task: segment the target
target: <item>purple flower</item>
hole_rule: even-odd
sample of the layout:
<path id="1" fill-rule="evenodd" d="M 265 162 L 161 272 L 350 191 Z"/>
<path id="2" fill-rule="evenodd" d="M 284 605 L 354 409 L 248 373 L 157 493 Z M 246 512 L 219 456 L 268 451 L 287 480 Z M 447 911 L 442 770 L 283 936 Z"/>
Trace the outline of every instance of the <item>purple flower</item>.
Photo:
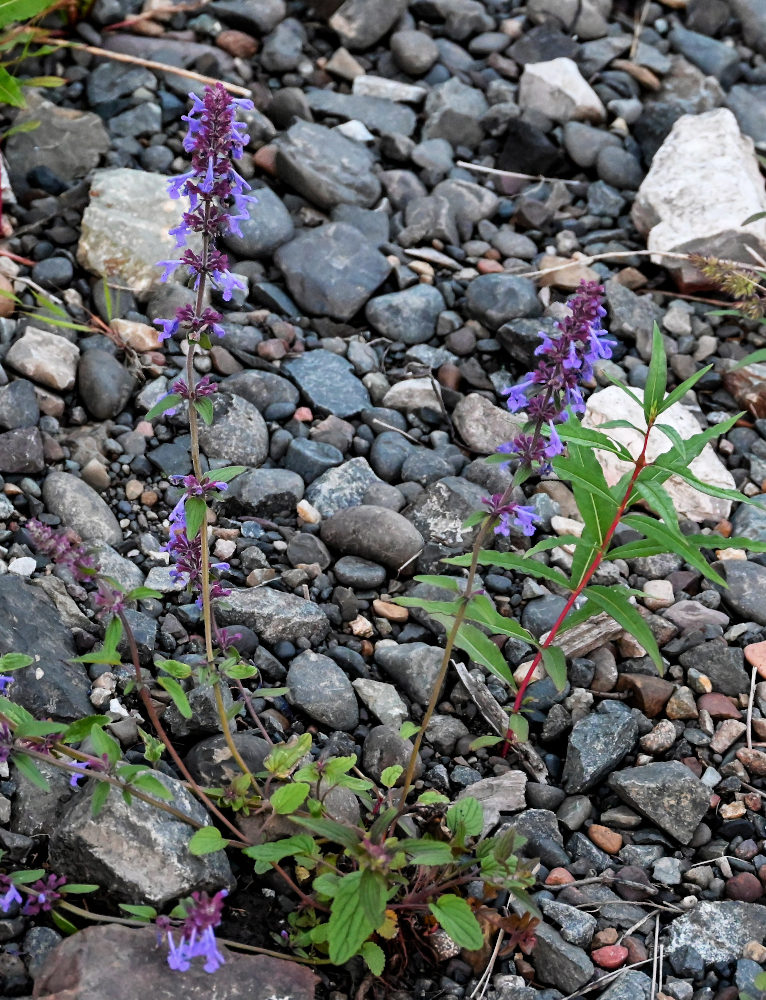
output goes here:
<path id="1" fill-rule="evenodd" d="M 0 905 L 0 909 L 4 913 L 8 913 L 14 904 L 21 904 L 23 899 L 17 888 L 13 883 L 8 875 L 0 874 Z"/>
<path id="2" fill-rule="evenodd" d="M 192 903 L 188 908 L 186 918 L 181 928 L 181 936 L 177 944 L 173 939 L 171 931 L 167 930 L 168 946 L 168 964 L 174 971 L 188 971 L 194 957 L 205 957 L 204 970 L 209 973 L 215 972 L 225 960 L 218 948 L 213 929 L 220 925 L 224 899 L 228 893 L 224 888 L 211 897 L 205 892 L 192 892 Z"/>
<path id="3" fill-rule="evenodd" d="M 77 769 L 79 773 L 72 773 L 69 782 L 70 786 L 74 788 L 79 787 L 79 781 L 86 776 L 86 770 L 89 769 L 94 772 L 105 772 L 109 770 L 110 762 L 107 754 L 102 754 L 100 758 L 92 758 L 89 760 L 72 763 L 71 767 Z"/>
<path id="4" fill-rule="evenodd" d="M 35 519 L 31 519 L 26 522 L 25 529 L 30 538 L 35 549 L 42 554 L 48 556 L 54 563 L 67 569 L 77 582 L 86 582 L 93 577 L 96 567 L 95 561 L 85 548 L 80 538 L 75 533 L 65 529 L 55 529 Z"/>
<path id="5" fill-rule="evenodd" d="M 10 684 L 14 683 L 14 678 L 9 675 L 0 675 L 0 694 L 4 694 L 7 688 Z"/>
<path id="6" fill-rule="evenodd" d="M 25 915 L 32 916 L 51 910 L 55 902 L 61 898 L 61 893 L 57 891 L 68 881 L 65 876 L 57 876 L 51 872 L 45 880 L 38 880 L 29 887 L 38 893 L 27 898 L 23 910 Z"/>
<path id="7" fill-rule="evenodd" d="M 514 502 L 503 502 L 503 494 L 498 493 L 488 497 L 484 497 L 482 502 L 487 505 L 490 515 L 499 522 L 494 528 L 494 533 L 508 537 L 512 529 L 520 530 L 525 536 L 532 536 L 536 530 L 534 522 L 537 517 L 535 509 L 530 506 L 524 506 Z"/>

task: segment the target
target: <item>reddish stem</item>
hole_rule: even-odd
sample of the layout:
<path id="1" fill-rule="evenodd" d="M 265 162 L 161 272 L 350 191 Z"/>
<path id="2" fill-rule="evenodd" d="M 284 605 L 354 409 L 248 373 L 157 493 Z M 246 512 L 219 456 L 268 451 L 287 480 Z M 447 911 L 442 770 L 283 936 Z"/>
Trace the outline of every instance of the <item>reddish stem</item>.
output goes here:
<path id="1" fill-rule="evenodd" d="M 530 683 L 533 675 L 543 656 L 542 650 L 548 648 L 556 637 L 566 617 L 576 601 L 601 563 L 608 550 L 617 527 L 628 506 L 635 483 L 642 470 L 646 465 L 646 453 L 653 421 L 649 421 L 645 434 L 641 452 L 636 460 L 634 469 L 619 507 L 593 561 L 572 593 L 532 662 L 517 691 L 511 714 L 517 714 L 520 710 L 526 690 Z M 505 739 L 501 753 L 504 758 L 514 737 L 513 731 L 509 728 L 506 732 Z"/>

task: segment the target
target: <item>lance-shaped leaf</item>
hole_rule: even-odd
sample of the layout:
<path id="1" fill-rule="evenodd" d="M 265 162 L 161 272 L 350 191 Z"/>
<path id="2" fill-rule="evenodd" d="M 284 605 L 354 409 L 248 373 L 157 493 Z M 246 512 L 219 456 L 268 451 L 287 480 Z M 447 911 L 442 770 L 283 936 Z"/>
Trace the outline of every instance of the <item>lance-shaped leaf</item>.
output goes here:
<path id="1" fill-rule="evenodd" d="M 643 410 L 647 424 L 651 424 L 660 412 L 665 396 L 667 384 L 667 361 L 663 338 L 656 321 L 653 326 L 652 339 L 652 350 L 648 373 L 644 390 Z"/>
<path id="2" fill-rule="evenodd" d="M 641 644 L 653 661 L 661 675 L 664 671 L 663 661 L 653 633 L 636 608 L 629 600 L 627 588 L 617 587 L 610 588 L 594 585 L 587 588 L 585 592 L 590 603 L 608 614 Z"/>

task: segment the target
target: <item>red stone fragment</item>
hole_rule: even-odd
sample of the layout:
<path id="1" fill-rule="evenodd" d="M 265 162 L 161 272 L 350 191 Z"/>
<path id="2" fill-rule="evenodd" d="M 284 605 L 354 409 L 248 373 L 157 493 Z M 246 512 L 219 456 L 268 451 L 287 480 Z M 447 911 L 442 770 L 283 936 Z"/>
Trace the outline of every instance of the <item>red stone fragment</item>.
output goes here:
<path id="1" fill-rule="evenodd" d="M 591 953 L 591 959 L 599 966 L 604 969 L 610 970 L 614 970 L 620 967 L 626 962 L 629 953 L 627 948 L 621 945 L 612 945 L 597 949 L 597 950 Z"/>
<path id="2" fill-rule="evenodd" d="M 560 867 L 556 867 L 550 871 L 545 881 L 545 884 L 550 885 L 559 885 L 568 884 L 575 881 L 574 877 L 567 869 Z"/>
<path id="3" fill-rule="evenodd" d="M 648 676 L 636 674 L 625 673 L 620 675 L 617 684 L 617 691 L 627 691 L 631 692 L 635 704 L 641 712 L 650 718 L 658 716 L 674 692 L 674 684 L 659 677 Z"/>
<path id="4" fill-rule="evenodd" d="M 732 699 L 720 693 L 711 693 L 702 695 L 697 701 L 697 706 L 699 710 L 706 710 L 713 719 L 741 719 L 741 713 L 734 703 Z"/>
<path id="5" fill-rule="evenodd" d="M 763 887 L 760 881 L 754 874 L 747 872 L 743 872 L 734 876 L 727 881 L 725 888 L 725 895 L 727 899 L 748 902 L 754 902 L 762 897 L 764 893 Z"/>

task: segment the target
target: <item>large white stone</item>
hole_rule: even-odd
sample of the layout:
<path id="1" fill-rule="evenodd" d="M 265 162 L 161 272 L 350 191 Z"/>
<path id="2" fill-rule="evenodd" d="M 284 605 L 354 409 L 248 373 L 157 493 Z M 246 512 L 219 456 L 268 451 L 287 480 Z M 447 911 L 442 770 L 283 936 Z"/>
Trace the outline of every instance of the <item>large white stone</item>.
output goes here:
<path id="1" fill-rule="evenodd" d="M 182 254 L 168 230 L 178 225 L 188 204 L 186 199 L 172 200 L 167 193 L 167 177 L 138 170 L 117 168 L 96 171 L 91 182 L 90 201 L 84 212 L 77 256 L 81 265 L 97 275 L 122 282 L 137 295 L 145 294 L 160 281 L 163 269 L 156 265 L 161 260 L 175 260 Z M 197 238 L 189 238 L 188 245 L 196 250 Z M 180 281 L 186 269 L 182 268 L 176 273 Z"/>
<path id="2" fill-rule="evenodd" d="M 555 121 L 563 123 L 571 120 L 601 122 L 606 118 L 605 108 L 597 94 L 584 78 L 575 62 L 569 58 L 561 57 L 547 61 L 527 64 L 521 77 L 519 93 L 519 104 L 522 109 L 536 111 Z"/>
<path id="3" fill-rule="evenodd" d="M 617 386 L 611 386 L 589 396 L 582 426 L 594 428 L 616 419 L 627 420 L 641 430 L 647 428 L 642 408 Z M 701 493 L 676 476 L 671 476 L 664 484 L 679 515 L 697 521 L 726 518 L 730 514 L 731 502 Z M 727 489 L 735 489 L 734 480 L 710 445 L 706 445 L 701 454 L 690 463 L 690 471 L 700 480 L 711 485 Z M 694 415 L 682 403 L 676 403 L 662 415 L 661 422 L 674 428 L 684 441 L 703 430 Z M 597 455 L 609 486 L 616 484 L 631 466 L 613 454 L 598 450 Z M 624 445 L 634 457 L 639 456 L 643 442 L 643 435 L 637 430 L 620 427 L 605 431 L 612 439 Z M 671 441 L 655 426 L 650 434 L 646 457 L 649 463 L 671 448 Z M 644 391 L 633 387 L 632 392 L 640 399 Z"/>
<path id="4" fill-rule="evenodd" d="M 651 167 L 639 189 L 632 211 L 632 218 L 639 231 L 647 237 L 649 250 L 667 252 L 697 252 L 707 255 L 753 262 L 746 248 L 750 245 L 761 254 L 766 254 L 766 219 L 743 226 L 745 220 L 756 213 L 766 211 L 766 192 L 752 140 L 741 133 L 734 115 L 727 109 L 717 109 L 697 115 L 686 115 L 679 119 L 654 157 Z M 686 265 L 658 255 L 654 261 L 681 272 L 682 280 L 693 281 L 697 272 Z"/>

